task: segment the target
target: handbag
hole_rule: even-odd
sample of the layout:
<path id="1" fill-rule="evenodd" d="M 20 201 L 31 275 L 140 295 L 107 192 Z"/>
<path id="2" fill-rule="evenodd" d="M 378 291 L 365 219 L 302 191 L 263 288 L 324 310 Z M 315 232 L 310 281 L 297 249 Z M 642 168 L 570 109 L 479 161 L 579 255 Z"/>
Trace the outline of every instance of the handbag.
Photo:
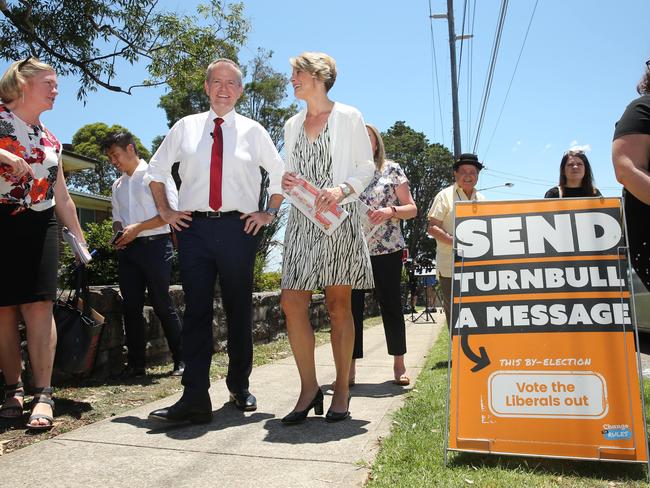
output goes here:
<path id="1" fill-rule="evenodd" d="M 71 282 L 74 283 L 74 288 L 68 295 L 67 299 L 63 300 L 60 294 L 54 304 L 53 314 L 56 325 L 57 335 L 57 343 L 54 367 L 63 372 L 78 375 L 88 374 L 92 371 L 96 357 L 97 349 L 104 321 L 104 317 L 90 306 L 86 266 L 80 263 L 72 271 Z"/>

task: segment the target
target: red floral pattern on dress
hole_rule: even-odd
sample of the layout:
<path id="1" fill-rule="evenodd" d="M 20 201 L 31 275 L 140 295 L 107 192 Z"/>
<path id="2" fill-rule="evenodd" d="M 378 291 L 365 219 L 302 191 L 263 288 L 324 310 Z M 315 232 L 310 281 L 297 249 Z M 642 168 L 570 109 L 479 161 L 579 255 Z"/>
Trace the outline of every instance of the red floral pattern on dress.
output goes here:
<path id="1" fill-rule="evenodd" d="M 19 212 L 35 205 L 50 202 L 49 206 L 53 204 L 54 193 L 62 147 L 60 143 L 45 127 L 29 125 L 22 121 L 4 105 L 0 104 L 0 147 L 22 158 L 31 165 L 37 177 L 36 180 L 30 176 L 16 177 L 8 165 L 0 164 L 0 204 L 11 204 L 20 206 L 15 210 Z M 48 207 L 41 205 L 38 211 Z"/>
<path id="2" fill-rule="evenodd" d="M 39 203 L 45 199 L 47 192 L 49 188 L 49 184 L 46 178 L 33 180 L 29 194 L 32 204 Z"/>
<path id="3" fill-rule="evenodd" d="M 4 137 L 0 137 L 0 149 L 4 149 L 11 153 L 22 157 L 26 153 L 26 148 L 17 141 L 15 137 L 7 136 Z"/>
<path id="4" fill-rule="evenodd" d="M 23 199 L 25 195 L 25 190 L 23 187 L 17 186 L 12 189 L 10 193 L 11 196 L 17 199 Z"/>
<path id="5" fill-rule="evenodd" d="M 38 148 L 33 148 L 32 151 L 32 155 L 35 155 L 24 158 L 25 160 L 28 164 L 32 164 L 37 163 L 42 164 L 46 157 L 45 153 L 42 149 Z"/>

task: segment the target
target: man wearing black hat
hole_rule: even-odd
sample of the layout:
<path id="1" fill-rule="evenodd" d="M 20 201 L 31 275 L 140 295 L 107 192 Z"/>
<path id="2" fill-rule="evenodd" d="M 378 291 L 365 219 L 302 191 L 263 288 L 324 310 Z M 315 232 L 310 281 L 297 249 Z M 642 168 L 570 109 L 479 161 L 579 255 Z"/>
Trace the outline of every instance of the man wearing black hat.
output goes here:
<path id="1" fill-rule="evenodd" d="M 428 213 L 428 233 L 437 240 L 436 264 L 438 279 L 442 288 L 443 298 L 443 305 L 448 325 L 450 318 L 451 290 L 453 271 L 453 255 L 452 250 L 453 240 L 454 202 L 471 200 L 476 201 L 485 200 L 484 196 L 475 190 L 479 173 L 483 166 L 479 161 L 477 155 L 469 153 L 463 153 L 455 162 L 453 166 L 455 183 L 441 191 L 437 194 Z"/>

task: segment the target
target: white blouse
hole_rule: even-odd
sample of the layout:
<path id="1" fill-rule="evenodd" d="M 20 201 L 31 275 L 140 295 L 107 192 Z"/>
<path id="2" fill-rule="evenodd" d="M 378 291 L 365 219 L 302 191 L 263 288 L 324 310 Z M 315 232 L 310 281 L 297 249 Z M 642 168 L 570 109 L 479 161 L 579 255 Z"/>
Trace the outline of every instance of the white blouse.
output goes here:
<path id="1" fill-rule="evenodd" d="M 369 137 L 362 114 L 355 108 L 335 101 L 327 122 L 330 136 L 330 149 L 332 158 L 333 184 L 338 185 L 345 182 L 352 186 L 355 193 L 341 202 L 344 204 L 356 200 L 371 180 L 375 169 Z M 285 124 L 285 159 L 289 161 L 288 155 L 292 153 L 299 134 L 305 120 L 307 110 L 305 109 L 289 119 Z M 290 162 L 286 162 L 287 172 L 295 171 Z"/>

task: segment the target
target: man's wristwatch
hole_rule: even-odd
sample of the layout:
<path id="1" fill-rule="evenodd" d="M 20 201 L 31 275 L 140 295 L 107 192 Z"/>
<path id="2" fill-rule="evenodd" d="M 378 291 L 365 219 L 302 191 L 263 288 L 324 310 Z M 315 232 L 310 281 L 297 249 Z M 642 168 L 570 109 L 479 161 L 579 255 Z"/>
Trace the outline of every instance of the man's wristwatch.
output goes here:
<path id="1" fill-rule="evenodd" d="M 276 218 L 279 211 L 279 207 L 270 207 L 266 209 L 265 212 L 270 215 L 274 218 Z"/>
<path id="2" fill-rule="evenodd" d="M 342 192 L 344 198 L 345 198 L 349 197 L 352 193 L 352 188 L 349 184 L 345 183 L 341 183 L 343 184 L 338 185 Z"/>

